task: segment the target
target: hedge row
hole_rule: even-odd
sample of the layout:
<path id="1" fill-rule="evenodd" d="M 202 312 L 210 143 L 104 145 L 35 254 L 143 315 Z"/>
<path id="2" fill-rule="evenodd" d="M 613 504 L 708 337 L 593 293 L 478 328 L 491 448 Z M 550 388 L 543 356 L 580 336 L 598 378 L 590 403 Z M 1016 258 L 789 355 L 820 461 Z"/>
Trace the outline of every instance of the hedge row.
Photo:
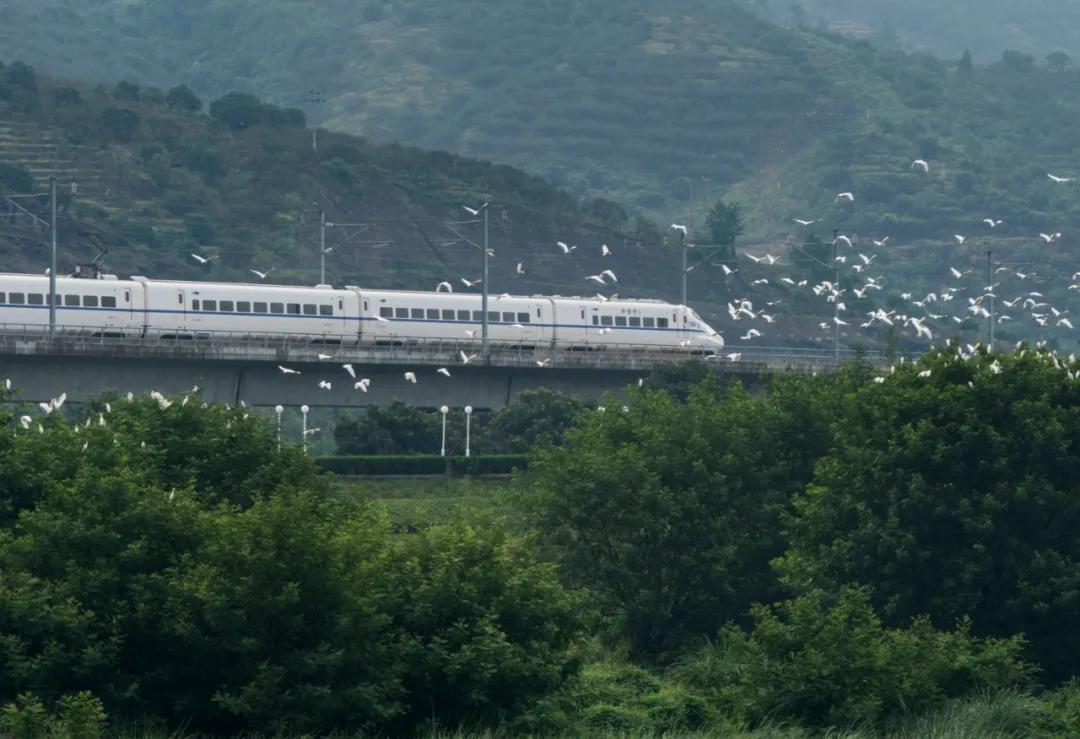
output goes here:
<path id="1" fill-rule="evenodd" d="M 438 455 L 412 455 L 328 456 L 314 459 L 319 466 L 333 473 L 343 475 L 414 475 L 437 474 L 459 475 L 472 474 L 509 474 L 516 468 L 524 468 L 528 464 L 526 455 L 502 455 L 458 456 L 442 457 Z"/>

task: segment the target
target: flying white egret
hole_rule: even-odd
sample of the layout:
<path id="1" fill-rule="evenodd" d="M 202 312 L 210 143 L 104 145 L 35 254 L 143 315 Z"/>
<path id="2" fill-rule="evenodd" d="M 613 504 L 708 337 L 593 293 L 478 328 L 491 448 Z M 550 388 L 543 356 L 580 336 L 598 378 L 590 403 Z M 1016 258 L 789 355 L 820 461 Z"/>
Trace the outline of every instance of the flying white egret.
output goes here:
<path id="1" fill-rule="evenodd" d="M 342 365 L 342 367 L 354 380 L 356 377 L 355 371 L 352 364 L 348 363 Z"/>
<path id="2" fill-rule="evenodd" d="M 852 192 L 842 192 L 836 195 L 835 201 L 838 202 L 842 200 L 849 202 L 854 202 L 855 198 Z"/>
<path id="3" fill-rule="evenodd" d="M 995 228 L 1003 223 L 1003 221 L 999 219 L 997 220 L 990 218 L 985 218 L 982 222 L 987 224 L 991 228 Z"/>
<path id="4" fill-rule="evenodd" d="M 1071 182 L 1073 178 L 1071 178 L 1056 176 L 1054 174 L 1048 173 L 1047 176 L 1049 179 L 1058 184 Z"/>
<path id="5" fill-rule="evenodd" d="M 551 359 L 549 358 L 545 358 L 541 360 L 536 360 L 537 366 L 542 368 L 550 365 Z"/>
<path id="6" fill-rule="evenodd" d="M 288 367 L 282 365 L 278 365 L 278 369 L 284 374 L 296 374 L 298 375 L 303 373 L 301 371 L 292 369 Z"/>
<path id="7" fill-rule="evenodd" d="M 834 239 L 833 244 L 837 244 L 839 242 L 846 244 L 846 246 L 850 248 L 853 247 L 853 243 L 849 236 L 841 234 Z"/>
<path id="8" fill-rule="evenodd" d="M 803 226 L 808 226 L 813 224 L 817 222 L 817 219 L 811 220 L 806 220 L 798 218 L 794 218 L 795 222 Z"/>
<path id="9" fill-rule="evenodd" d="M 761 336 L 761 332 L 756 329 L 750 328 L 746 334 L 740 337 L 740 339 L 746 341 Z"/>
<path id="10" fill-rule="evenodd" d="M 257 270 L 253 269 L 249 269 L 250 272 L 255 275 L 260 279 L 258 280 L 263 280 L 276 268 L 271 268 L 264 272 Z"/>
<path id="11" fill-rule="evenodd" d="M 354 383 L 354 389 L 358 389 L 366 393 L 367 393 L 370 385 L 370 379 L 366 378 L 363 378 Z"/>
<path id="12" fill-rule="evenodd" d="M 525 269 L 523 263 L 519 262 L 518 261 L 516 268 L 516 273 L 520 275 L 526 274 L 525 273 Z"/>
<path id="13" fill-rule="evenodd" d="M 201 264 L 206 264 L 213 260 L 217 258 L 216 254 L 215 256 L 205 257 L 191 252 L 190 256 L 194 259 Z"/>
<path id="14" fill-rule="evenodd" d="M 566 243 L 561 241 L 557 241 L 556 244 L 561 250 L 564 255 L 569 254 L 577 248 L 576 245 L 569 245 Z"/>
<path id="15" fill-rule="evenodd" d="M 932 369 L 928 369 L 919 372 L 918 377 L 922 378 L 926 378 L 930 377 L 932 373 Z"/>
<path id="16" fill-rule="evenodd" d="M 438 283 L 436 287 L 435 292 L 443 292 L 452 293 L 453 291 L 452 284 L 448 281 L 443 281 Z"/>
<path id="17" fill-rule="evenodd" d="M 450 372 L 446 367 L 441 367 L 436 370 L 436 372 L 448 378 L 452 376 Z"/>
<path id="18" fill-rule="evenodd" d="M 612 255 L 612 250 L 605 244 L 601 244 L 601 257 L 607 257 Z"/>
<path id="19" fill-rule="evenodd" d="M 964 235 L 958 234 L 954 234 L 954 237 L 958 244 L 962 245 L 967 242 L 968 237 Z"/>
<path id="20" fill-rule="evenodd" d="M 461 278 L 461 282 L 467 287 L 473 287 L 481 283 L 482 279 L 469 280 L 465 278 Z"/>
<path id="21" fill-rule="evenodd" d="M 607 284 L 601 274 L 596 274 L 594 275 L 590 275 L 586 276 L 586 279 L 597 283 L 601 285 L 606 285 Z"/>
<path id="22" fill-rule="evenodd" d="M 405 380 L 411 383 L 416 384 L 417 380 L 415 373 L 411 371 L 406 371 L 403 376 Z"/>
<path id="23" fill-rule="evenodd" d="M 390 319 L 387 318 L 380 315 L 376 315 L 375 317 L 376 321 L 383 323 L 390 322 Z"/>
<path id="24" fill-rule="evenodd" d="M 317 353 L 317 358 L 321 361 L 326 361 L 334 358 L 333 355 L 322 353 Z"/>
<path id="25" fill-rule="evenodd" d="M 332 382 L 325 380 L 321 380 L 318 384 L 318 388 L 326 390 L 332 390 Z"/>
<path id="26" fill-rule="evenodd" d="M 615 274 L 611 269 L 604 269 L 600 274 L 601 276 L 605 276 L 609 278 L 614 282 L 618 282 L 617 276 Z"/>
<path id="27" fill-rule="evenodd" d="M 477 355 L 475 353 L 471 355 L 466 354 L 463 350 L 459 350 L 459 354 L 463 365 L 469 364 Z"/>
<path id="28" fill-rule="evenodd" d="M 673 230 L 681 233 L 682 237 L 685 238 L 688 234 L 688 230 L 686 225 L 673 223 L 670 227 L 672 231 Z"/>
<path id="29" fill-rule="evenodd" d="M 890 238 L 891 237 L 887 236 L 880 240 L 872 240 L 872 243 L 876 246 L 880 247 L 884 247 Z"/>

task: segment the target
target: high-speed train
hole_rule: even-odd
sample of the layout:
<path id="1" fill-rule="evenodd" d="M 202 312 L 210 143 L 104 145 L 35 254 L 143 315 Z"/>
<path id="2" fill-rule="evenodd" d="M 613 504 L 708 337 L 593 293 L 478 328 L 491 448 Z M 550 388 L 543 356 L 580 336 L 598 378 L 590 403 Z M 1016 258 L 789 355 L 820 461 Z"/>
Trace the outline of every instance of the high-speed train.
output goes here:
<path id="1" fill-rule="evenodd" d="M 327 285 L 306 286 L 154 280 L 137 275 L 124 280 L 110 274 L 89 278 L 57 275 L 56 321 L 58 333 L 100 336 L 144 336 L 181 340 L 204 339 L 212 336 L 296 338 L 315 343 L 395 346 L 434 341 L 479 342 L 483 320 L 481 295 L 476 294 L 375 290 L 351 286 L 340 289 Z M 654 300 L 601 300 L 595 297 L 511 296 L 506 294 L 488 298 L 488 334 L 493 345 L 591 351 L 622 345 L 659 350 L 683 347 L 708 352 L 724 348 L 723 338 L 689 308 Z M 0 332 L 22 332 L 49 325 L 49 277 L 40 275 L 0 274 Z"/>

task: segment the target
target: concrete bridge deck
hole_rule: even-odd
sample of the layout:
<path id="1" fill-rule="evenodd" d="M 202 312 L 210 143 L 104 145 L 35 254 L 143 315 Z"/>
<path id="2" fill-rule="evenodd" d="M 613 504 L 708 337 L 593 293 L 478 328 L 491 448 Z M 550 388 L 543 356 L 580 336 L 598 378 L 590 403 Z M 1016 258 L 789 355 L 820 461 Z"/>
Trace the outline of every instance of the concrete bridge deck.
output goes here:
<path id="1" fill-rule="evenodd" d="M 479 342 L 424 340 L 405 340 L 402 346 L 332 346 L 314 341 L 219 334 L 207 339 L 181 341 L 156 337 L 109 337 L 63 334 L 51 339 L 38 328 L 0 334 L 0 378 L 11 378 L 18 400 L 40 402 L 66 392 L 71 402 L 81 402 L 108 392 L 183 392 L 199 384 L 204 400 L 262 406 L 307 404 L 313 407 L 356 407 L 388 404 L 397 398 L 418 407 L 471 405 L 478 408 L 500 408 L 525 389 L 543 387 L 584 398 L 595 398 L 610 390 L 619 391 L 658 365 L 697 358 L 714 364 L 725 373 L 750 376 L 787 371 L 809 374 L 836 366 L 833 353 L 810 349 L 758 346 L 733 349 L 743 355 L 734 362 L 725 355 L 706 357 L 689 349 L 664 349 L 631 344 L 610 346 L 603 351 L 531 349 L 493 343 L 488 357 L 481 356 Z M 371 378 L 369 393 L 354 389 L 354 381 L 340 365 L 350 363 L 359 377 Z M 404 380 L 404 371 L 416 372 L 417 384 Z M 320 379 L 332 382 L 330 391 L 318 388 Z M 297 370 L 302 374 L 284 374 L 278 365 Z M 444 366 L 452 373 L 448 379 L 435 371 Z M 856 353 L 845 350 L 839 360 L 848 361 Z M 477 356 L 463 365 L 461 352 Z M 879 354 L 866 358 L 883 363 Z"/>

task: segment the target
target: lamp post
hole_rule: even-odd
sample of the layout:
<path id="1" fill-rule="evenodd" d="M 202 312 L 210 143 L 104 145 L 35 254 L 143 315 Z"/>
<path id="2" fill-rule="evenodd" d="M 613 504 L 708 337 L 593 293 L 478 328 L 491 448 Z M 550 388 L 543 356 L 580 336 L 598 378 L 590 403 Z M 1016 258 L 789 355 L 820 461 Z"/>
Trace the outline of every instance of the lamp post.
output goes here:
<path id="1" fill-rule="evenodd" d="M 325 271 L 325 259 L 327 251 L 326 246 L 326 230 L 327 224 L 325 216 L 325 211 L 321 209 L 320 214 L 320 280 L 319 284 L 326 284 Z"/>
<path id="2" fill-rule="evenodd" d="M 282 436 L 282 416 L 284 409 L 283 405 L 277 404 L 274 409 L 276 415 L 277 435 L 277 447 L 280 451 Z"/>
<path id="3" fill-rule="evenodd" d="M 471 405 L 467 405 L 463 408 L 466 415 L 466 427 L 465 450 L 465 456 L 470 458 L 470 425 L 473 409 Z"/>
<path id="4" fill-rule="evenodd" d="M 56 182 L 55 176 L 50 176 L 51 241 L 51 254 L 49 276 L 49 333 L 50 339 L 55 338 L 56 324 L 56 285 L 57 263 L 57 205 Z"/>
<path id="5" fill-rule="evenodd" d="M 446 428 L 447 416 L 449 409 L 447 405 L 443 405 L 438 409 L 442 416 L 442 430 L 441 453 L 441 457 L 446 457 Z"/>
<path id="6" fill-rule="evenodd" d="M 301 406 L 302 420 L 302 447 L 305 454 L 307 453 L 307 447 L 306 442 L 307 438 L 308 416 L 310 410 L 309 405 L 305 404 Z"/>

